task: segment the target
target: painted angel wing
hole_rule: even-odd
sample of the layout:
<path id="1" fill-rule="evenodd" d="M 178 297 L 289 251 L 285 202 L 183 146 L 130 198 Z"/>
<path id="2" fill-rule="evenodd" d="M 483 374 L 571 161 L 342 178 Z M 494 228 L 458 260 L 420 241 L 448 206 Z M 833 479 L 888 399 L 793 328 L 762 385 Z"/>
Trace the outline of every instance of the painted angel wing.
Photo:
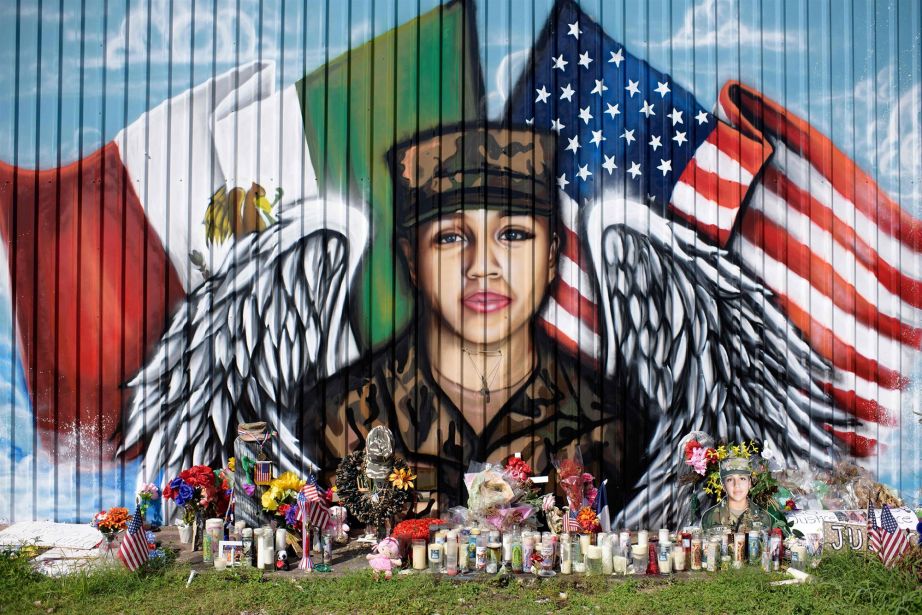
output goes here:
<path id="1" fill-rule="evenodd" d="M 603 198 L 587 207 L 585 231 L 601 294 L 602 318 L 607 330 L 604 370 L 609 376 L 622 369 L 634 398 L 649 410 L 655 428 L 648 445 L 649 468 L 636 485 L 634 495 L 616 519 L 619 525 L 657 527 L 664 523 L 680 523 L 687 518 L 688 489 L 677 480 L 684 465 L 679 441 L 690 431 L 702 430 L 723 441 L 767 441 L 791 462 L 810 462 L 815 466 L 830 466 L 838 445 L 821 424 L 852 425 L 854 417 L 834 408 L 815 380 L 827 378 L 831 367 L 804 342 L 771 300 L 771 294 L 758 280 L 732 262 L 726 252 L 698 240 L 693 231 L 659 217 L 644 204 L 620 196 Z"/>
<path id="2" fill-rule="evenodd" d="M 167 478 L 193 464 L 227 460 L 228 442 L 234 440 L 238 423 L 265 419 L 279 432 L 278 451 L 282 468 L 302 471 L 314 463 L 305 457 L 295 432 L 297 398 L 301 387 L 329 375 L 358 358 L 358 347 L 348 319 L 347 293 L 368 240 L 369 222 L 364 209 L 331 199 L 315 199 L 284 210 L 278 224 L 261 233 L 248 235 L 235 244 L 218 272 L 187 297 L 149 361 L 128 385 L 135 392 L 127 413 L 122 451 L 143 445 L 146 478 L 156 479 L 162 469 Z"/>

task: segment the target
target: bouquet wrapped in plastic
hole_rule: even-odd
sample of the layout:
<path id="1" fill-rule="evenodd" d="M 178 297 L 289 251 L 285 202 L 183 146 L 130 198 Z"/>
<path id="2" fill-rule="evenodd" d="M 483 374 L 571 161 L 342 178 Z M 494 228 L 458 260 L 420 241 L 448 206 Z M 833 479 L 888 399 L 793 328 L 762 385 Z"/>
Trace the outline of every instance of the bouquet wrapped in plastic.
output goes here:
<path id="1" fill-rule="evenodd" d="M 556 513 L 569 517 L 578 528 L 581 533 L 593 533 L 600 530 L 600 522 L 593 507 L 599 491 L 594 485 L 595 476 L 585 471 L 579 448 L 576 448 L 572 458 L 560 456 L 554 458 L 553 462 L 558 474 L 558 481 L 567 498 L 567 509 L 561 513 Z M 545 510 L 549 526 L 554 530 L 555 526 L 554 522 L 553 508 L 547 507 Z"/>
<path id="2" fill-rule="evenodd" d="M 527 463 L 518 458 L 511 457 L 504 465 L 473 463 L 465 474 L 465 483 L 469 494 L 467 511 L 455 509 L 455 514 L 465 514 L 469 520 L 475 520 L 495 529 L 506 530 L 523 523 L 531 517 L 535 509 L 527 500 L 532 495 L 531 470 Z"/>

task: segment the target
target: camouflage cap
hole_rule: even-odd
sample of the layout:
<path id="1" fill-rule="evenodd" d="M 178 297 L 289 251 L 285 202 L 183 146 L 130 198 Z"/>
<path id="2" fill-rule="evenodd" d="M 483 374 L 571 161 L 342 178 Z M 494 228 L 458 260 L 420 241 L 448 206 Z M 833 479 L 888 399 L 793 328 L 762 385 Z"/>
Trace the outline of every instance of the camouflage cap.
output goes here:
<path id="1" fill-rule="evenodd" d="M 394 201 L 399 226 L 407 228 L 434 218 L 441 213 L 452 213 L 460 209 L 499 209 L 514 214 L 541 215 L 547 216 L 553 213 L 556 189 L 553 167 L 556 137 L 551 133 L 534 132 L 531 128 L 521 129 L 480 124 L 459 126 L 419 137 L 392 149 L 389 158 L 395 183 Z"/>
<path id="2" fill-rule="evenodd" d="M 722 480 L 731 475 L 743 475 L 750 476 L 752 472 L 749 461 L 748 459 L 740 457 L 726 457 L 719 465 L 720 478 Z"/>

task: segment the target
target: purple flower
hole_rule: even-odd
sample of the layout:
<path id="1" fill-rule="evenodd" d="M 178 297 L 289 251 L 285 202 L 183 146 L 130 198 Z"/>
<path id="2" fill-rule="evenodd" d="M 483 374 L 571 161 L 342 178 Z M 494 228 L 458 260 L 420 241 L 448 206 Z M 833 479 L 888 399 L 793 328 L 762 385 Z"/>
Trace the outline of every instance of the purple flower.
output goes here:
<path id="1" fill-rule="evenodd" d="M 285 515 L 285 520 L 286 524 L 290 527 L 295 527 L 297 523 L 296 515 L 297 515 L 297 506 L 291 506 L 288 510 Z"/>
<path id="2" fill-rule="evenodd" d="M 244 490 L 248 496 L 252 497 L 254 495 L 255 491 L 255 485 L 248 483 L 243 485 Z"/>

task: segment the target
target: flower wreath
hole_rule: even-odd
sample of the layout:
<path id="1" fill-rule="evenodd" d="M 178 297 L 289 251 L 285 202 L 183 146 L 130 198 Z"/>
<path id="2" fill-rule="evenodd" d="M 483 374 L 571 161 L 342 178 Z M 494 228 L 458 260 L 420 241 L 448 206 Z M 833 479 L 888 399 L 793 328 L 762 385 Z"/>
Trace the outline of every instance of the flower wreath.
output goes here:
<path id="1" fill-rule="evenodd" d="M 336 492 L 339 499 L 348 510 L 362 523 L 377 525 L 382 525 L 387 520 L 404 511 L 411 498 L 410 489 L 398 489 L 390 482 L 376 492 L 376 501 L 371 492 L 360 491 L 358 487 L 358 479 L 363 470 L 365 459 L 365 450 L 358 450 L 344 457 L 337 468 L 336 477 Z M 393 469 L 409 471 L 409 465 L 401 458 L 394 458 Z"/>

